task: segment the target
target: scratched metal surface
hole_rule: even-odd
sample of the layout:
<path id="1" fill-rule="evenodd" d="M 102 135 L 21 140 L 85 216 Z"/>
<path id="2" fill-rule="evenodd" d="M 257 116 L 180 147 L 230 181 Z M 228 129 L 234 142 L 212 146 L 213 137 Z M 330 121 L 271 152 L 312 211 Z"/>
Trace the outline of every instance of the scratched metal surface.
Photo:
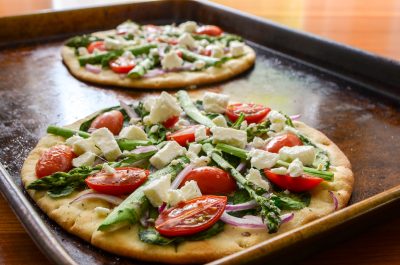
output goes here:
<path id="1" fill-rule="evenodd" d="M 281 56 L 271 50 L 252 44 L 258 54 L 255 67 L 234 79 L 223 83 L 199 88 L 190 92 L 193 97 L 200 97 L 204 91 L 211 90 L 230 94 L 233 100 L 261 103 L 290 114 L 301 114 L 303 121 L 320 130 L 336 143 L 350 159 L 355 175 L 354 191 L 350 203 L 355 203 L 400 184 L 398 178 L 400 150 L 400 107 L 355 87 L 345 81 L 323 73 Z M 1 71 L 0 76 L 0 161 L 6 168 L 19 188 L 23 190 L 19 175 L 24 159 L 44 134 L 48 124 L 66 125 L 86 116 L 99 109 L 117 104 L 119 99 L 132 102 L 151 93 L 159 93 L 148 91 L 135 91 L 112 87 L 100 87 L 79 81 L 72 77 L 61 61 L 60 50 L 62 42 L 59 40 L 0 50 Z M 81 264 L 146 264 L 142 262 L 117 257 L 104 252 L 65 232 L 42 213 L 39 209 L 35 208 L 70 255 Z"/>

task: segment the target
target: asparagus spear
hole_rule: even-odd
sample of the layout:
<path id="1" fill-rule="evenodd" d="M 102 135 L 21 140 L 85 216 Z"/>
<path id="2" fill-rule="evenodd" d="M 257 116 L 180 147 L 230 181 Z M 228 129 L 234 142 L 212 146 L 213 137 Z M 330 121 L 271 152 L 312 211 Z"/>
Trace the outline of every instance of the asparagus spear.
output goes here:
<path id="1" fill-rule="evenodd" d="M 217 66 L 223 63 L 225 61 L 222 59 L 214 58 L 212 57 L 200 55 L 183 48 L 178 49 L 182 52 L 183 59 L 184 59 L 188 61 L 193 62 L 197 60 L 200 60 L 205 62 L 207 66 Z"/>
<path id="2" fill-rule="evenodd" d="M 126 49 L 129 51 L 134 55 L 138 55 L 150 53 L 148 52 L 153 48 L 157 48 L 157 45 L 155 44 L 146 44 L 142 45 L 136 46 Z"/>
<path id="3" fill-rule="evenodd" d="M 261 215 L 266 223 L 269 233 L 273 233 L 277 231 L 281 222 L 280 217 L 280 208 L 276 207 L 273 201 L 273 194 L 268 198 L 258 195 L 252 188 L 245 177 L 240 174 L 234 167 L 221 156 L 218 153 L 214 152 L 214 147 L 210 144 L 207 143 L 202 146 L 203 151 L 207 153 L 207 154 L 211 153 L 211 157 L 216 164 L 220 167 L 229 172 L 234 179 L 242 186 L 257 203 L 261 208 Z"/>
<path id="4" fill-rule="evenodd" d="M 169 166 L 157 171 L 149 176 L 149 178 L 146 183 L 137 189 L 127 198 L 118 206 L 111 212 L 99 227 L 98 230 L 105 231 L 115 230 L 130 224 L 134 224 L 138 222 L 143 212 L 148 208 L 150 204 L 143 191 L 144 187 L 156 179 L 167 174 L 171 174 L 173 179 L 184 168 L 184 164 L 189 161 L 186 157 L 181 157 L 179 163 L 175 165 L 169 165 Z"/>
<path id="5" fill-rule="evenodd" d="M 190 98 L 187 92 L 183 90 L 181 90 L 177 92 L 178 101 L 185 112 L 190 118 L 199 123 L 211 128 L 215 126 L 215 124 L 206 116 L 201 113 L 194 104 Z"/>
<path id="6" fill-rule="evenodd" d="M 216 145 L 216 149 L 220 150 L 223 152 L 242 158 L 247 159 L 249 158 L 248 153 L 249 155 L 249 152 L 243 149 L 220 143 Z M 328 181 L 332 181 L 334 176 L 334 173 L 327 171 L 321 171 L 313 168 L 307 167 L 303 167 L 303 171 L 315 176 L 322 178 Z M 285 167 L 289 167 L 289 163 L 279 160 L 278 159 L 277 164 L 277 165 Z"/>
<path id="7" fill-rule="evenodd" d="M 142 77 L 146 74 L 149 69 L 153 68 L 155 64 L 155 60 L 152 58 L 147 58 L 141 62 L 132 69 L 127 75 L 128 77 L 133 78 L 138 78 Z"/>
<path id="8" fill-rule="evenodd" d="M 56 135 L 61 136 L 65 138 L 69 138 L 75 135 L 78 135 L 84 138 L 88 138 L 90 137 L 90 133 L 89 133 L 82 131 L 71 129 L 55 126 L 51 125 L 47 128 L 47 132 Z M 132 150 L 134 149 L 138 146 L 142 146 L 151 145 L 152 143 L 151 141 L 139 140 L 120 139 L 116 139 L 117 142 L 121 150 Z"/>

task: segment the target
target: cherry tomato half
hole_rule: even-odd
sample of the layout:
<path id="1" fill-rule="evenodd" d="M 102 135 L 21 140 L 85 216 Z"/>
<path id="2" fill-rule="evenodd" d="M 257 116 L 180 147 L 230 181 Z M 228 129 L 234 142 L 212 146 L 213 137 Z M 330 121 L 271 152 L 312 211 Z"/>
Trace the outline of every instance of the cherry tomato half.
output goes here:
<path id="1" fill-rule="evenodd" d="M 72 167 L 72 160 L 77 156 L 73 152 L 72 148 L 68 146 L 64 145 L 58 145 L 52 147 L 44 152 L 39 159 L 36 165 L 36 176 L 39 178 L 45 177 L 57 172 L 68 172 Z"/>
<path id="2" fill-rule="evenodd" d="M 116 110 L 111 110 L 113 111 L 106 112 L 96 117 L 91 124 L 90 129 L 91 130 L 102 128 L 104 127 L 107 128 L 115 135 L 119 134 L 123 126 L 123 122 L 124 118 L 122 113 L 121 112 Z"/>
<path id="3" fill-rule="evenodd" d="M 179 120 L 179 117 L 177 116 L 173 116 L 162 123 L 164 127 L 169 128 L 170 128 L 176 124 Z"/>
<path id="4" fill-rule="evenodd" d="M 283 189 L 286 189 L 293 192 L 301 192 L 308 191 L 319 185 L 323 180 L 322 178 L 311 176 L 304 174 L 302 176 L 296 177 L 292 177 L 289 175 L 280 175 L 273 173 L 268 169 L 264 169 L 264 172 L 268 179 L 273 183 L 279 187 Z"/>
<path id="5" fill-rule="evenodd" d="M 127 57 L 120 57 L 114 60 L 111 60 L 109 64 L 111 69 L 116 73 L 127 73 L 134 68 L 136 64 L 134 60 L 126 58 Z"/>
<path id="6" fill-rule="evenodd" d="M 205 166 L 206 167 L 201 167 L 193 169 L 183 180 L 180 186 L 184 185 L 186 181 L 195 180 L 200 189 L 202 194 L 212 194 L 227 195 L 235 191 L 237 187 L 236 182 L 227 172 L 217 167 L 213 167 Z"/>
<path id="7" fill-rule="evenodd" d="M 265 107 L 259 104 L 247 103 L 235 103 L 237 104 L 232 104 L 227 107 L 226 114 L 231 121 L 234 122 L 238 119 L 241 113 L 244 113 L 245 117 L 245 120 L 249 123 L 256 123 L 261 122 L 264 117 L 270 112 L 270 108 Z"/>
<path id="8" fill-rule="evenodd" d="M 167 236 L 184 236 L 194 234 L 204 230 L 210 227 L 218 221 L 224 210 L 227 202 L 227 197 L 221 196 L 206 195 L 183 202 L 180 203 L 176 206 L 169 209 L 165 210 L 160 214 L 155 222 L 155 227 L 160 234 Z"/>
<path id="9" fill-rule="evenodd" d="M 206 26 L 202 26 L 197 29 L 196 32 L 198 34 L 213 36 L 218 36 L 222 34 L 223 32 L 224 31 L 220 28 L 216 26 L 212 25 L 204 25 Z"/>
<path id="10" fill-rule="evenodd" d="M 266 147 L 266 151 L 274 153 L 278 153 L 281 148 L 285 146 L 290 147 L 303 145 L 303 144 L 299 137 L 292 133 L 288 133 L 283 135 L 277 136 L 271 139 L 268 143 Z"/>
<path id="11" fill-rule="evenodd" d="M 144 169 L 131 167 L 122 167 L 120 168 L 115 168 L 116 172 L 114 173 L 110 173 L 103 171 L 103 170 L 92 175 L 85 179 L 86 184 L 92 189 L 98 192 L 107 194 L 116 195 L 121 195 L 131 193 L 144 183 L 148 179 L 149 171 Z"/>
<path id="12" fill-rule="evenodd" d="M 104 41 L 96 41 L 91 43 L 90 43 L 87 48 L 87 49 L 89 53 L 93 53 L 95 49 L 99 50 L 100 51 L 104 51 L 106 50 L 105 46 Z"/>
<path id="13" fill-rule="evenodd" d="M 167 140 L 173 140 L 175 141 L 182 146 L 187 146 L 188 143 L 196 141 L 195 140 L 195 132 L 197 128 L 201 126 L 202 125 L 191 125 L 184 128 L 173 133 L 167 135 Z M 208 128 L 206 128 L 206 132 L 208 136 L 210 133 L 210 129 Z"/>

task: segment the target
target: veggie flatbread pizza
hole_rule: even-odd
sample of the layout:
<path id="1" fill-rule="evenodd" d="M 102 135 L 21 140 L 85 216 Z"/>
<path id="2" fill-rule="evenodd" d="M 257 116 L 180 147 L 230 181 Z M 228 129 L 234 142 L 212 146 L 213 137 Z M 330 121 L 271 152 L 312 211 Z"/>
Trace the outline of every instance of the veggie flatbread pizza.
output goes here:
<path id="1" fill-rule="evenodd" d="M 98 32 L 89 35 L 77 36 L 67 41 L 62 49 L 62 56 L 65 63 L 73 75 L 82 80 L 105 85 L 114 85 L 126 87 L 159 89 L 166 88 L 188 87 L 216 82 L 228 79 L 243 72 L 252 66 L 255 60 L 255 51 L 245 44 L 241 37 L 223 32 L 219 27 L 211 25 L 200 26 L 191 20 L 178 26 L 172 25 L 157 26 L 153 25 L 140 25 L 128 20 L 113 30 Z"/>
<path id="2" fill-rule="evenodd" d="M 206 92 L 202 100 L 193 101 L 185 91 L 179 91 L 176 96 L 163 92 L 158 97 L 149 97 L 135 105 L 124 104 L 100 111 L 67 127 L 48 126 L 48 134 L 38 144 L 25 161 L 22 171 L 23 182 L 30 195 L 45 213 L 68 231 L 105 250 L 118 254 L 143 260 L 171 263 L 204 263 L 237 252 L 344 207 L 350 198 L 353 184 L 353 176 L 348 159 L 333 142 L 320 132 L 291 117 L 262 105 L 247 103 L 230 103 L 227 95 Z"/>

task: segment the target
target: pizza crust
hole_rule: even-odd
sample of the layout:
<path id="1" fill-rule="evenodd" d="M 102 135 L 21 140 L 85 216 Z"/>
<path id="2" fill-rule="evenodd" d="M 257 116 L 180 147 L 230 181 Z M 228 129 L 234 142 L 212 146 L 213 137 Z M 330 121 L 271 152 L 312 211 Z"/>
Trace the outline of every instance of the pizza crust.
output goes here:
<path id="1" fill-rule="evenodd" d="M 194 71 L 172 72 L 153 77 L 136 79 L 129 78 L 124 75 L 117 74 L 108 69 L 102 69 L 102 73 L 96 74 L 88 71 L 83 67 L 80 66 L 73 48 L 65 46 L 62 47 L 61 54 L 64 62 L 70 71 L 72 75 L 81 80 L 102 85 L 117 86 L 141 89 L 165 89 L 182 88 L 220 82 L 231 78 L 249 69 L 254 63 L 256 56 L 255 51 L 245 44 L 245 54 L 241 57 L 230 60 L 226 62 L 220 67 L 209 67 L 202 71 Z M 95 36 L 102 37 L 115 32 L 112 31 L 94 33 Z"/>
<path id="2" fill-rule="evenodd" d="M 330 157 L 333 171 L 335 175 L 333 182 L 325 182 L 313 190 L 310 206 L 294 213 L 294 218 L 289 222 L 282 225 L 278 233 L 270 234 L 264 229 L 248 229 L 225 225 L 224 231 L 213 237 L 202 241 L 188 241 L 175 246 L 161 246 L 146 244 L 138 239 L 138 226 L 134 225 L 112 232 L 105 232 L 97 231 L 97 228 L 106 217 L 99 216 L 93 209 L 98 206 L 111 208 L 110 204 L 97 199 L 86 200 L 78 203 L 69 203 L 83 192 L 76 192 L 65 198 L 59 199 L 52 199 L 44 192 L 29 190 L 28 192 L 42 210 L 52 219 L 69 232 L 80 237 L 101 249 L 120 255 L 148 261 L 185 264 L 186 263 L 205 263 L 231 254 L 252 246 L 330 213 L 334 211 L 333 201 L 328 189 L 336 195 L 339 209 L 345 207 L 351 195 L 354 180 L 350 162 L 338 147 L 322 133 L 300 122 L 294 122 L 295 126 L 321 148 L 327 151 Z M 51 135 L 45 135 L 31 152 L 24 163 L 21 173 L 22 180 L 25 186 L 35 180 L 35 165 L 42 152 L 54 145 L 65 142 L 62 137 Z M 69 126 L 69 128 L 78 128 L 81 120 Z"/>

